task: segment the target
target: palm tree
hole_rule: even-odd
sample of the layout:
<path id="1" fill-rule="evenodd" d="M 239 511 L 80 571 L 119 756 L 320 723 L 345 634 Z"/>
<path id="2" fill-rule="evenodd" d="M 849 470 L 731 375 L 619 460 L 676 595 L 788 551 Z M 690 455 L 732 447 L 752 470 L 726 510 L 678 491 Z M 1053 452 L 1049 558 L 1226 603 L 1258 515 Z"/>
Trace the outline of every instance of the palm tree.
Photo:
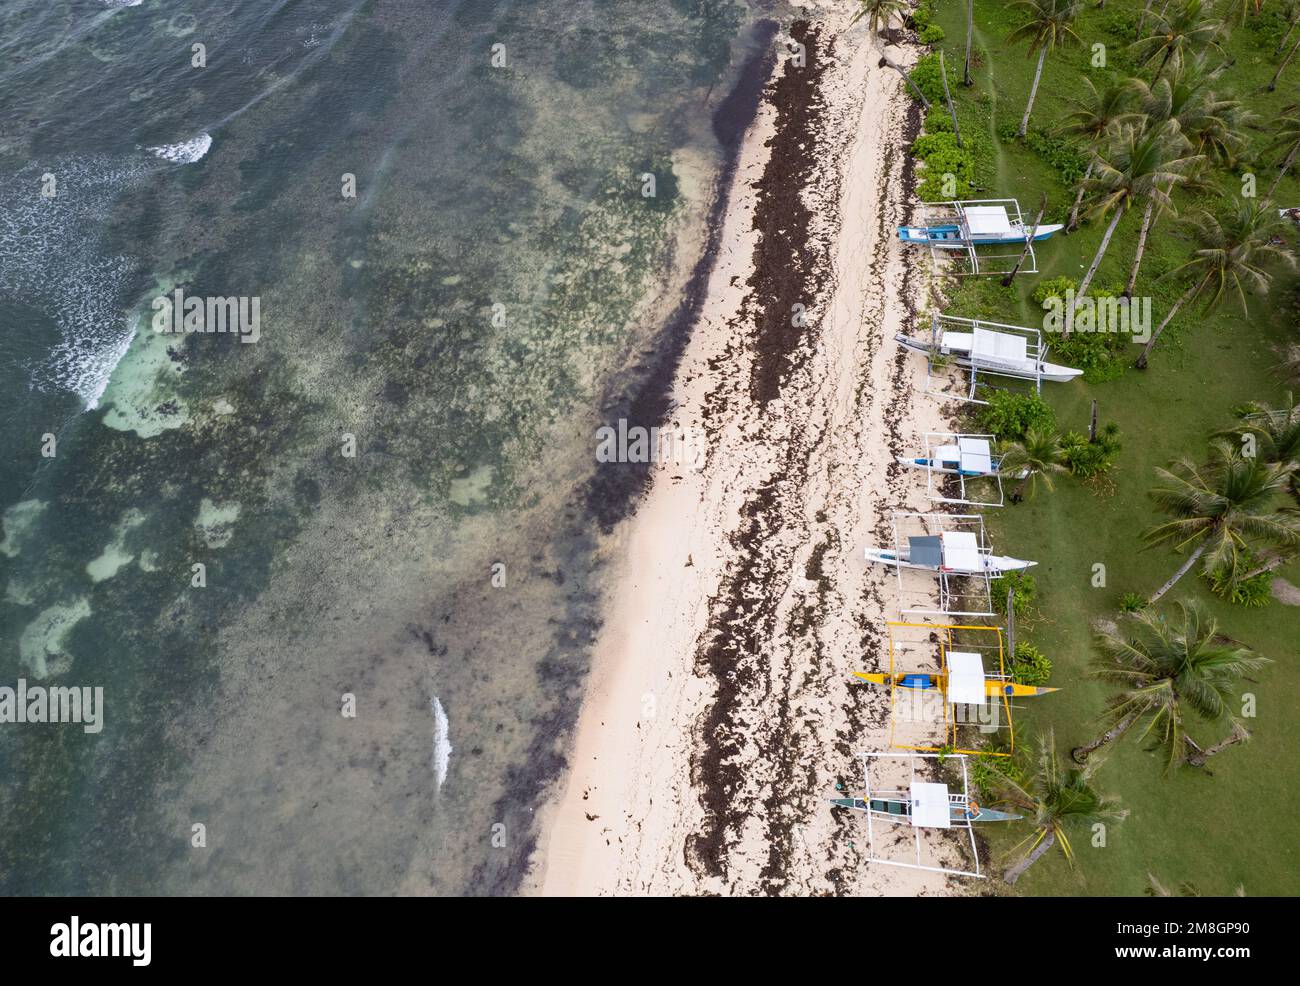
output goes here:
<path id="1" fill-rule="evenodd" d="M 1236 680 L 1271 662 L 1239 642 L 1221 635 L 1216 621 L 1198 600 L 1177 603 L 1178 617 L 1170 619 L 1150 608 L 1123 617 L 1124 628 L 1106 620 L 1097 625 L 1092 676 L 1118 687 L 1102 718 L 1107 727 L 1097 738 L 1071 752 L 1074 760 L 1081 764 L 1100 747 L 1126 734 L 1135 724 L 1144 723 L 1142 735 L 1153 741 L 1153 749 L 1161 749 L 1168 769 L 1187 763 L 1200 765 L 1221 750 L 1250 738 L 1248 733 L 1230 710 Z M 1186 734 L 1185 723 L 1189 715 L 1208 723 L 1226 723 L 1231 727 L 1227 740 L 1204 750 Z"/>
<path id="2" fill-rule="evenodd" d="M 1206 210 L 1200 210 L 1188 219 L 1186 226 L 1196 245 L 1192 256 L 1169 274 L 1192 274 L 1192 281 L 1159 324 L 1136 361 L 1136 368 L 1145 369 L 1150 355 L 1162 333 L 1185 303 L 1201 295 L 1204 299 L 1204 310 L 1207 314 L 1217 308 L 1228 294 L 1233 294 L 1239 301 L 1243 312 L 1247 310 L 1246 288 L 1267 294 L 1272 278 L 1262 265 L 1273 260 L 1281 260 L 1294 268 L 1295 259 L 1290 250 L 1274 241 L 1283 222 L 1268 201 L 1241 200 L 1234 210 L 1220 218 Z"/>
<path id="3" fill-rule="evenodd" d="M 1283 108 L 1282 113 L 1271 126 L 1276 138 L 1268 145 L 1268 150 L 1274 150 L 1284 146 L 1289 149 L 1265 197 L 1273 200 L 1277 188 L 1282 178 L 1290 169 L 1300 151 L 1300 104 L 1291 104 Z"/>
<path id="4" fill-rule="evenodd" d="M 1065 334 L 1069 334 L 1075 308 L 1086 293 L 1106 252 L 1118 222 L 1134 202 L 1153 199 L 1155 203 L 1172 210 L 1168 189 L 1185 180 L 1188 172 L 1200 159 L 1195 156 L 1182 156 L 1181 139 L 1169 123 L 1156 128 L 1124 123 L 1116 131 L 1110 146 L 1104 153 L 1095 155 L 1095 173 L 1086 186 L 1097 195 L 1089 211 L 1096 215 L 1112 214 L 1095 256 L 1075 296 L 1074 302 L 1066 315 Z"/>
<path id="5" fill-rule="evenodd" d="M 1000 796 L 999 804 L 1020 809 L 1030 820 L 1035 830 L 1012 851 L 1028 845 L 1027 853 L 1005 872 L 1004 881 L 1013 886 L 1025 871 L 1056 845 L 1067 861 L 1073 866 L 1074 854 L 1069 838 L 1069 829 L 1087 828 L 1099 822 L 1124 820 L 1128 813 L 1117 801 L 1098 793 L 1091 783 L 1096 765 L 1063 766 L 1055 748 L 1054 734 L 1050 732 L 1039 738 L 1038 756 L 1033 764 L 1025 764 L 1026 779 L 1020 780 L 997 768 L 994 783 Z"/>
<path id="6" fill-rule="evenodd" d="M 1148 872 L 1148 885 L 1144 892 L 1147 896 L 1172 898 L 1176 896 L 1188 898 L 1201 897 L 1202 895 L 1197 887 L 1189 882 L 1184 882 L 1179 884 L 1176 892 L 1168 887 L 1153 874 Z M 1243 884 L 1238 884 L 1234 890 L 1234 896 L 1241 897 L 1247 897 Z"/>
<path id="7" fill-rule="evenodd" d="M 1053 429 L 1040 425 L 1035 425 L 1028 430 L 1023 440 L 1009 443 L 1005 446 L 999 465 L 999 473 L 1019 476 L 1020 481 L 1012 495 L 1012 502 L 1018 502 L 1023 499 L 1027 487 L 1034 490 L 1040 477 L 1049 493 L 1053 488 L 1052 476 L 1066 472 L 1067 467 L 1059 435 Z"/>
<path id="8" fill-rule="evenodd" d="M 1271 92 L 1275 90 L 1278 82 L 1283 72 L 1300 48 L 1300 39 L 1295 44 L 1282 60 L 1270 81 L 1266 89 Z"/>
<path id="9" fill-rule="evenodd" d="M 1196 52 L 1211 48 L 1223 52 L 1218 40 L 1224 28 L 1223 22 L 1202 14 L 1203 0 L 1183 0 L 1181 6 L 1171 15 L 1167 16 L 1164 11 L 1155 16 L 1148 36 L 1136 42 L 1132 47 L 1139 65 L 1145 65 L 1159 57 L 1159 64 L 1154 79 L 1159 80 L 1166 67 L 1178 68 L 1186 57 Z"/>
<path id="10" fill-rule="evenodd" d="M 1263 462 L 1282 466 L 1288 473 L 1289 490 L 1293 497 L 1300 499 L 1300 403 L 1288 392 L 1282 405 L 1276 408 L 1259 401 L 1249 402 L 1238 413 L 1239 423 L 1216 433 L 1221 437 L 1231 438 L 1241 445 L 1248 438 L 1253 446 L 1252 453 Z M 1279 552 L 1260 567 L 1247 573 L 1243 578 L 1249 578 L 1278 567 L 1290 559 L 1292 552 Z"/>
<path id="11" fill-rule="evenodd" d="M 1074 102 L 1074 108 L 1066 117 L 1059 130 L 1061 134 L 1082 139 L 1087 147 L 1095 148 L 1116 124 L 1129 120 L 1134 116 L 1131 110 L 1134 95 L 1133 80 L 1111 84 L 1099 91 L 1087 76 L 1082 78 L 1085 94 Z M 1078 227 L 1078 214 L 1088 182 L 1094 171 L 1096 158 L 1090 154 L 1087 168 L 1079 186 L 1066 228 L 1069 232 Z"/>
<path id="12" fill-rule="evenodd" d="M 879 34 L 883 30 L 888 30 L 891 20 L 897 15 L 901 23 L 905 24 L 909 7 L 905 0 L 860 0 L 861 8 L 851 21 L 850 25 L 855 24 L 864 17 L 868 18 L 868 28 L 874 34 Z"/>
<path id="13" fill-rule="evenodd" d="M 1221 73 L 1222 67 L 1207 71 L 1205 55 L 1196 55 L 1151 86 L 1137 79 L 1132 82 L 1149 125 L 1167 125 L 1170 135 L 1178 134 L 1187 149 L 1202 159 L 1187 173 L 1181 184 L 1203 190 L 1209 184 L 1195 176 L 1207 161 L 1212 160 L 1230 169 L 1246 142 L 1238 135 L 1254 117 L 1236 100 L 1218 98 L 1208 87 Z M 1150 233 L 1163 210 L 1157 212 L 1155 199 L 1147 197 L 1138 243 L 1123 294 L 1126 299 L 1132 297 Z M 1172 192 L 1172 183 L 1163 190 L 1168 197 Z"/>
<path id="14" fill-rule="evenodd" d="M 1238 573 L 1242 559 L 1250 556 L 1253 545 L 1288 549 L 1300 546 L 1300 523 L 1295 516 L 1279 509 L 1278 497 L 1286 493 L 1290 471 L 1285 466 L 1245 456 L 1229 442 L 1217 438 L 1211 445 L 1210 463 L 1200 467 L 1184 457 L 1170 469 L 1156 468 L 1157 477 L 1164 483 L 1150 492 L 1159 507 L 1172 518 L 1147 530 L 1142 537 L 1150 544 L 1172 543 L 1177 547 L 1200 542 L 1171 578 L 1149 600 L 1152 604 L 1160 599 L 1203 556 L 1203 571 Z"/>
<path id="15" fill-rule="evenodd" d="M 1281 407 L 1274 408 L 1260 401 L 1252 401 L 1240 409 L 1237 415 L 1241 423 L 1218 432 L 1220 436 L 1238 438 L 1249 435 L 1253 441 L 1255 456 L 1266 463 L 1283 465 L 1293 472 L 1300 471 L 1300 404 L 1289 391 Z"/>
<path id="16" fill-rule="evenodd" d="M 1030 18 L 1028 22 L 1012 32 L 1007 39 L 1008 43 L 1029 42 L 1029 53 L 1038 52 L 1038 61 L 1028 101 L 1017 135 L 1021 137 L 1025 136 L 1041 76 L 1045 59 L 1048 52 L 1070 43 L 1079 43 L 1080 39 L 1071 26 L 1080 8 L 1080 0 L 1015 0 L 1012 6 L 1023 8 Z"/>
<path id="17" fill-rule="evenodd" d="M 1288 0 L 1286 5 L 1287 9 L 1287 17 L 1288 27 L 1286 32 L 1275 49 L 1274 54 L 1280 54 L 1286 46 L 1290 39 L 1297 25 L 1300 24 L 1300 4 L 1293 0 Z"/>
<path id="18" fill-rule="evenodd" d="M 1289 385 L 1300 386 L 1300 343 L 1290 342 L 1278 349 L 1279 361 L 1274 368 L 1275 372 Z"/>

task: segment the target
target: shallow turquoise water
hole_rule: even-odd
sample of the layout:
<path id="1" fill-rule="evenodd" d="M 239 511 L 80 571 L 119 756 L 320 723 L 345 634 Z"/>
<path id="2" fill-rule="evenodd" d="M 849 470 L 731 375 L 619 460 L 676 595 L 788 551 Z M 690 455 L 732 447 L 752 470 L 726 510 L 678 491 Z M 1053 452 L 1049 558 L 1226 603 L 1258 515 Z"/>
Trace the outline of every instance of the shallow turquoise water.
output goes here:
<path id="1" fill-rule="evenodd" d="M 92 736 L 71 725 L 0 723 L 0 891 L 11 893 L 511 892 L 527 860 L 536 795 L 559 768 L 599 617 L 590 503 L 594 429 L 616 413 L 682 284 L 669 273 L 691 263 L 723 154 L 710 119 L 755 47 L 753 27 L 767 3 L 689 2 L 160 2 L 15 0 L 0 13 L 0 503 L 0 686 L 25 679 L 105 688 L 105 730 Z M 179 287 L 193 297 L 258 297 L 263 315 L 256 345 L 226 335 L 160 336 L 150 329 L 151 299 Z M 642 195 L 645 173 L 656 175 L 656 196 Z"/>

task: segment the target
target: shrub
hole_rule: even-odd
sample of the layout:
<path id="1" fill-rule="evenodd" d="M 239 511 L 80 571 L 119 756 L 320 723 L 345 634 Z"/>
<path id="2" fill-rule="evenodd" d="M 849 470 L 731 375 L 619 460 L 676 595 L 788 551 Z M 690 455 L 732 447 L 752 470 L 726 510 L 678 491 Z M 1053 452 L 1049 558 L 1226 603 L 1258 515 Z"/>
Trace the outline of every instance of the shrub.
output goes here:
<path id="1" fill-rule="evenodd" d="M 1077 289 L 1078 283 L 1075 279 L 1065 274 L 1052 278 L 1041 280 L 1034 289 L 1031 296 L 1035 304 L 1041 307 L 1049 298 L 1055 298 L 1064 299 L 1068 290 Z"/>
<path id="2" fill-rule="evenodd" d="M 1052 662 L 1035 647 L 1026 643 L 1017 643 L 1012 664 L 1012 675 L 1015 681 L 1022 684 L 1039 686 L 1048 683 L 1052 670 Z"/>
<path id="3" fill-rule="evenodd" d="M 1061 180 L 1068 186 L 1076 185 L 1086 170 L 1087 162 L 1075 146 L 1063 138 L 1050 135 L 1036 129 L 1027 132 L 1025 139 L 1026 145 L 1058 174 Z"/>
<path id="4" fill-rule="evenodd" d="M 1028 616 L 1037 594 L 1035 577 L 1024 572 L 1008 572 L 992 581 L 990 590 L 994 604 L 1001 613 L 1005 614 L 1008 590 L 1012 597 L 1012 607 L 1016 617 L 1022 619 Z"/>
<path id="5" fill-rule="evenodd" d="M 932 107 L 925 117 L 923 128 L 927 134 L 948 133 L 953 133 L 953 124 L 949 114 L 943 107 Z"/>
<path id="6" fill-rule="evenodd" d="M 1061 439 L 1063 454 L 1072 474 L 1086 480 L 1109 471 L 1113 467 L 1114 461 L 1122 447 L 1118 437 L 1118 426 L 1109 422 L 1099 433 L 1095 441 L 1089 441 L 1086 435 L 1075 431 L 1067 432 Z"/>
<path id="7" fill-rule="evenodd" d="M 930 24 L 920 31 L 919 36 L 920 43 L 931 45 L 936 44 L 944 39 L 945 35 L 944 31 L 938 24 Z"/>
<path id="8" fill-rule="evenodd" d="M 1061 333 L 1054 333 L 1051 338 L 1049 359 L 1083 370 L 1085 382 L 1098 383 L 1116 379 L 1125 373 L 1130 361 L 1127 341 L 1123 335 L 1113 332 L 1075 331 L 1067 336 Z"/>
<path id="9" fill-rule="evenodd" d="M 1145 608 L 1148 604 L 1148 600 L 1139 594 L 1130 591 L 1125 593 L 1121 599 L 1120 606 L 1121 611 L 1127 613 L 1135 613 Z"/>
<path id="10" fill-rule="evenodd" d="M 1003 777 L 1008 777 L 1017 783 L 1023 783 L 1026 779 L 1024 771 L 1015 758 L 984 753 L 979 753 L 970 762 L 970 778 L 973 785 L 985 796 L 994 793 L 1000 788 Z"/>
<path id="11" fill-rule="evenodd" d="M 1036 393 L 1023 394 L 1004 390 L 995 390 L 990 397 L 989 402 L 977 412 L 977 422 L 983 430 L 1007 441 L 1020 441 L 1030 429 L 1037 426 L 1047 429 L 1055 429 L 1055 415 L 1053 409 Z"/>
<path id="12" fill-rule="evenodd" d="M 933 52 L 921 57 L 910 72 L 910 77 L 917 87 L 931 103 L 940 103 L 943 99 L 943 83 L 940 71 L 940 63 L 938 54 Z M 950 78 L 950 87 L 954 79 Z"/>
<path id="13" fill-rule="evenodd" d="M 956 137 L 952 131 L 950 122 L 948 132 L 928 132 L 917 137 L 912 146 L 912 154 L 919 158 L 926 159 L 939 152 L 958 152 Z"/>
<path id="14" fill-rule="evenodd" d="M 1231 572 L 1226 570 L 1215 570 L 1207 576 L 1211 591 L 1234 604 L 1250 608 L 1258 608 L 1268 605 L 1272 600 L 1271 587 L 1274 575 L 1271 571 L 1262 572 L 1255 576 L 1242 579 L 1234 578 Z"/>

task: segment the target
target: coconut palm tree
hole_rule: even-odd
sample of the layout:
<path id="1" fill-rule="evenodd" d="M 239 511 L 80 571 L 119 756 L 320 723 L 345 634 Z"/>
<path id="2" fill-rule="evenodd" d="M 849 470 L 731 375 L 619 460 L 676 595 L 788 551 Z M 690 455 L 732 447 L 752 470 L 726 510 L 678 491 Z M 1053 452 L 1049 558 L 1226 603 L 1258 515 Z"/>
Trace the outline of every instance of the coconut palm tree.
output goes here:
<path id="1" fill-rule="evenodd" d="M 1135 93 L 1131 80 L 1111 84 L 1099 91 L 1087 76 L 1082 79 L 1084 94 L 1074 102 L 1074 108 L 1066 116 L 1058 131 L 1063 135 L 1082 139 L 1086 147 L 1095 148 L 1116 124 L 1133 119 L 1132 107 Z M 1096 158 L 1090 154 L 1087 169 L 1080 183 L 1066 228 L 1067 232 L 1077 228 L 1079 211 L 1087 184 L 1094 171 Z"/>
<path id="2" fill-rule="evenodd" d="M 1275 372 L 1289 385 L 1300 386 L 1300 343 L 1290 342 L 1281 347 L 1278 351 L 1279 361 L 1274 368 Z"/>
<path id="3" fill-rule="evenodd" d="M 1206 163 L 1211 160 L 1227 168 L 1233 167 L 1246 142 L 1239 135 L 1254 118 L 1237 100 L 1218 98 L 1208 86 L 1222 73 L 1222 67 L 1208 70 L 1205 55 L 1196 55 L 1152 85 L 1133 79 L 1139 105 L 1150 126 L 1167 124 L 1169 133 L 1179 135 L 1192 154 L 1201 160 L 1186 173 L 1182 186 L 1204 190 L 1210 186 L 1202 177 Z M 1145 204 L 1138 242 L 1122 297 L 1132 298 L 1150 234 L 1163 211 L 1156 208 L 1156 201 L 1148 196 Z M 1172 194 L 1173 184 L 1164 189 L 1166 196 Z"/>
<path id="4" fill-rule="evenodd" d="M 1030 18 L 1025 24 L 1011 32 L 1007 39 L 1008 43 L 1029 42 L 1029 54 L 1038 53 L 1038 60 L 1028 101 L 1018 132 L 1018 136 L 1025 136 L 1041 76 L 1045 59 L 1049 52 L 1070 43 L 1079 43 L 1080 39 L 1073 29 L 1072 24 L 1080 9 L 1080 0 L 1016 0 L 1011 6 L 1023 9 Z"/>
<path id="5" fill-rule="evenodd" d="M 1300 22 L 1300 4 L 1293 0 L 1287 0 L 1286 7 L 1288 28 L 1284 35 L 1275 49 L 1274 54 L 1280 54 L 1287 45 L 1296 27 Z"/>
<path id="6" fill-rule="evenodd" d="M 1136 368 L 1145 369 L 1151 353 L 1164 330 L 1183 306 L 1194 298 L 1202 296 L 1205 313 L 1213 312 L 1230 293 L 1239 300 L 1243 312 L 1247 310 L 1246 288 L 1266 294 L 1273 278 L 1263 265 L 1277 259 L 1294 268 L 1296 259 L 1284 243 L 1274 242 L 1284 224 L 1268 201 L 1241 200 L 1233 210 L 1220 217 L 1204 209 L 1190 216 L 1185 225 L 1195 244 L 1192 256 L 1168 275 L 1191 274 L 1191 282 L 1159 324 L 1136 361 Z"/>
<path id="7" fill-rule="evenodd" d="M 861 8 L 849 24 L 855 24 L 865 16 L 868 20 L 868 26 L 871 33 L 878 34 L 889 29 L 890 23 L 896 15 L 901 24 L 905 24 L 909 6 L 904 0 L 860 0 Z"/>
<path id="8" fill-rule="evenodd" d="M 1141 733 L 1162 753 L 1168 769 L 1187 763 L 1199 765 L 1228 746 L 1248 740 L 1249 734 L 1230 710 L 1237 680 L 1271 662 L 1246 646 L 1221 634 L 1217 622 L 1199 601 L 1178 602 L 1176 615 L 1168 618 L 1150 608 L 1122 617 L 1123 626 L 1104 620 L 1095 626 L 1093 676 L 1118 687 L 1102 718 L 1107 727 L 1098 737 L 1072 751 L 1073 760 L 1083 764 L 1093 752 L 1142 723 Z M 1211 724 L 1229 724 L 1228 739 L 1204 750 L 1189 737 L 1184 727 L 1189 716 Z"/>
<path id="9" fill-rule="evenodd" d="M 1170 15 L 1163 11 L 1153 18 L 1148 35 L 1131 46 L 1139 65 L 1145 65 L 1159 59 L 1155 80 L 1159 80 L 1166 68 L 1177 69 L 1187 57 L 1197 52 L 1212 49 L 1223 52 L 1219 40 L 1224 30 L 1224 23 L 1204 13 L 1202 0 L 1183 0 L 1182 4 Z"/>
<path id="10" fill-rule="evenodd" d="M 1254 455 L 1266 463 L 1276 463 L 1284 466 L 1294 473 L 1300 470 L 1300 404 L 1289 391 L 1280 407 L 1274 408 L 1260 401 L 1253 401 L 1243 406 L 1238 412 L 1239 423 L 1218 433 L 1222 437 L 1229 437 L 1241 440 L 1250 437 Z"/>
<path id="11" fill-rule="evenodd" d="M 1033 492 L 1040 477 L 1049 493 L 1053 488 L 1053 476 L 1068 471 L 1059 434 L 1053 429 L 1037 424 L 1028 430 L 1023 440 L 1009 443 L 1004 447 L 998 470 L 1006 475 L 1019 476 L 1020 481 L 1012 495 L 1012 502 L 1018 502 L 1023 499 L 1027 487 Z"/>
<path id="12" fill-rule="evenodd" d="M 1143 538 L 1149 545 L 1171 543 L 1180 548 L 1196 542 L 1196 547 L 1175 573 L 1149 600 L 1152 604 L 1157 601 L 1200 559 L 1205 572 L 1240 573 L 1242 560 L 1252 556 L 1254 547 L 1274 547 L 1288 550 L 1300 546 L 1300 517 L 1282 510 L 1278 499 L 1286 494 L 1290 471 L 1285 466 L 1242 455 L 1236 446 L 1220 438 L 1211 443 L 1210 463 L 1202 467 L 1185 458 L 1178 461 L 1169 469 L 1157 468 L 1156 473 L 1162 484 L 1150 492 L 1154 501 L 1171 519 L 1144 531 Z"/>
<path id="13" fill-rule="evenodd" d="M 1278 82 L 1283 72 L 1300 48 L 1300 39 L 1296 43 L 1289 51 L 1278 66 L 1267 87 L 1268 92 L 1275 91 Z"/>
<path id="14" fill-rule="evenodd" d="M 1124 124 L 1118 127 L 1108 148 L 1095 156 L 1095 173 L 1086 186 L 1096 195 L 1088 212 L 1100 216 L 1110 213 L 1112 217 L 1066 317 L 1064 332 L 1068 335 L 1079 300 L 1085 295 L 1107 250 L 1119 220 L 1135 202 L 1153 199 L 1156 204 L 1172 210 L 1168 189 L 1186 180 L 1188 173 L 1199 161 L 1198 156 L 1184 154 L 1184 142 L 1173 126 L 1167 123 L 1157 128 L 1136 124 Z"/>
<path id="15" fill-rule="evenodd" d="M 1175 896 L 1189 898 L 1202 896 L 1198 888 L 1190 882 L 1184 882 L 1179 884 L 1176 892 L 1168 887 L 1153 874 L 1148 872 L 1148 885 L 1144 891 L 1147 896 L 1154 897 L 1165 897 L 1170 898 Z M 1234 890 L 1233 896 L 1242 897 L 1247 897 L 1243 884 L 1238 884 Z"/>
<path id="16" fill-rule="evenodd" d="M 1282 108 L 1282 115 L 1270 124 L 1275 139 L 1268 145 L 1267 150 L 1275 150 L 1285 146 L 1288 150 L 1265 197 L 1273 200 L 1277 188 L 1284 175 L 1290 170 L 1300 150 L 1300 104 L 1291 104 Z"/>
<path id="17" fill-rule="evenodd" d="M 1092 783 L 1097 765 L 1076 766 L 1063 765 L 1055 747 L 1054 733 L 1050 732 L 1039 738 L 1037 758 L 1032 762 L 1024 764 L 1023 781 L 996 767 L 993 784 L 999 796 L 999 804 L 1018 809 L 1029 819 L 1035 830 L 1012 850 L 1026 849 L 1025 854 L 1004 873 L 1004 881 L 1013 886 L 1025 871 L 1056 845 L 1067 861 L 1073 866 L 1074 854 L 1069 837 L 1070 829 L 1089 828 L 1099 822 L 1122 821 L 1128 813 L 1117 800 L 1098 793 Z"/>

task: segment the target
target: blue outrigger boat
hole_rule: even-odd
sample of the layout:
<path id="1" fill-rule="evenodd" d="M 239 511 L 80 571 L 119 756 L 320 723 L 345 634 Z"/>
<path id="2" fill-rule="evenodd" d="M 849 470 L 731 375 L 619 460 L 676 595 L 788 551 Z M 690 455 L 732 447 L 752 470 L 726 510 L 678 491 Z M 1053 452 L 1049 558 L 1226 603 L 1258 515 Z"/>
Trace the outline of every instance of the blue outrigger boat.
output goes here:
<path id="1" fill-rule="evenodd" d="M 899 239 L 905 243 L 924 243 L 940 249 L 966 249 L 970 247 L 1011 243 L 1024 243 L 1033 227 L 1020 220 L 1012 221 L 1005 207 L 993 205 L 963 205 L 959 203 L 955 206 L 959 217 L 955 223 L 930 226 L 903 226 L 898 229 Z M 1063 228 L 1063 224 L 1040 224 L 1033 238 L 1035 242 L 1047 239 Z"/>
<path id="2" fill-rule="evenodd" d="M 896 821 L 912 821 L 913 800 L 908 792 L 883 792 L 883 796 L 868 799 L 858 798 L 842 798 L 830 799 L 833 806 L 872 813 Z M 1018 820 L 1023 816 L 986 808 L 960 795 L 947 793 L 950 823 L 1009 821 Z"/>

